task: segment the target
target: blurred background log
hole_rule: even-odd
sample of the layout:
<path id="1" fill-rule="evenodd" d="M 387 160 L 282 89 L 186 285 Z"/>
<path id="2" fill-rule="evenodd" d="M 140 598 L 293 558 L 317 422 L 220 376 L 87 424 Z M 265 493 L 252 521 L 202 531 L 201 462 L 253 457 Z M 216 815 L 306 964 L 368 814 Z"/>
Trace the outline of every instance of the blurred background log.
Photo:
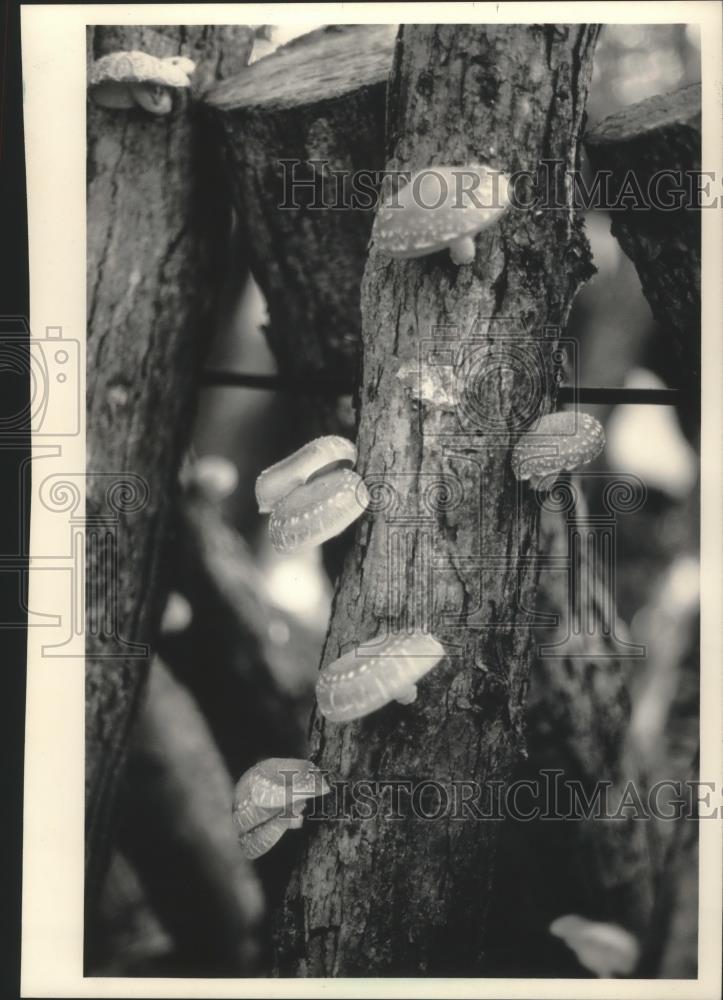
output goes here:
<path id="1" fill-rule="evenodd" d="M 604 119 L 584 139 L 593 168 L 611 171 L 612 189 L 620 189 L 630 174 L 645 192 L 657 174 L 665 170 L 688 179 L 688 194 L 679 209 L 612 212 L 612 232 L 636 268 L 644 292 L 663 335 L 650 351 L 650 367 L 683 392 L 678 412 L 683 431 L 697 452 L 700 436 L 701 312 L 701 221 L 697 182 L 690 186 L 701 165 L 701 86 L 693 85 L 674 92 L 651 97 Z M 700 686 L 698 576 L 700 485 L 687 498 L 691 528 L 684 550 L 678 552 L 646 608 L 650 637 L 648 659 L 627 741 L 628 751 L 642 763 L 648 782 L 696 780 Z M 644 974 L 685 978 L 697 976 L 697 902 L 698 828 L 696 818 L 674 822 L 660 820 L 654 825 L 660 844 L 657 871 L 658 898 L 645 944 Z"/>
<path id="2" fill-rule="evenodd" d="M 151 669 L 147 690 L 134 731 L 119 815 L 119 845 L 139 874 L 150 902 L 173 939 L 178 955 L 178 974 L 191 976 L 250 975 L 257 970 L 261 952 L 260 934 L 264 909 L 263 891 L 252 866 L 242 857 L 230 818 L 233 783 L 208 726 L 189 692 L 173 678 L 164 663 L 156 658 Z"/>
<path id="3" fill-rule="evenodd" d="M 173 968 L 176 958 L 174 943 L 153 910 L 136 871 L 126 857 L 116 850 L 112 856 L 102 888 L 94 922 L 87 932 L 86 970 L 88 975 L 128 976 L 141 975 L 163 975 L 165 969 Z"/>
<path id="4" fill-rule="evenodd" d="M 361 319 L 358 294 L 372 223 L 379 178 L 383 165 L 386 82 L 391 65 L 396 29 L 394 25 L 332 25 L 303 35 L 250 67 L 243 75 L 222 82 L 205 96 L 224 145 L 239 219 L 239 239 L 250 262 L 251 270 L 266 299 L 269 317 L 266 333 L 279 372 L 303 389 L 305 381 L 319 375 L 348 388 L 336 397 L 312 393 L 289 400 L 286 405 L 293 415 L 277 459 L 322 432 L 354 436 L 355 417 L 352 396 L 358 374 Z M 338 575 L 349 540 L 348 536 L 324 546 L 324 562 L 332 581 Z M 351 188 L 350 178 L 365 178 L 361 189 Z M 352 196 L 358 204 L 352 211 L 343 209 Z"/>
<path id="5" fill-rule="evenodd" d="M 164 637 L 161 643 L 180 678 L 187 684 L 203 709 L 231 773 L 237 776 L 263 756 L 298 756 L 304 745 L 305 716 L 300 713 L 299 704 L 307 705 L 313 685 L 316 644 L 299 623 L 281 609 L 274 607 L 266 593 L 266 584 L 241 536 L 225 522 L 217 507 L 196 490 L 188 490 L 179 506 L 175 530 L 174 577 L 175 587 L 187 597 L 193 609 L 193 622 L 179 638 Z"/>
<path id="6" fill-rule="evenodd" d="M 394 25 L 330 26 L 302 36 L 250 67 L 247 73 L 219 84 L 205 98 L 222 130 L 240 222 L 253 273 L 266 298 L 269 311 L 268 340 L 280 371 L 302 387 L 307 376 L 327 375 L 353 387 L 358 369 L 361 320 L 357 290 L 371 228 L 378 184 L 374 174 L 384 168 L 384 102 L 396 31 Z M 319 433 L 319 423 L 308 424 L 316 413 L 325 433 L 350 431 L 349 407 L 315 396 L 301 434 Z M 349 180 L 353 174 L 367 177 L 365 191 L 356 193 L 360 207 L 348 212 L 343 207 L 351 196 Z"/>
<path id="7" fill-rule="evenodd" d="M 175 589 L 187 599 L 193 614 L 190 623 L 180 631 L 162 632 L 158 645 L 176 677 L 189 689 L 202 712 L 234 783 L 245 770 L 261 759 L 275 756 L 304 757 L 308 710 L 312 700 L 319 649 L 319 638 L 294 617 L 272 603 L 265 580 L 243 538 L 225 520 L 219 507 L 191 478 L 177 507 L 169 550 Z M 284 838 L 270 857 L 263 857 L 255 863 L 270 908 L 278 902 L 288 879 L 293 856 L 294 838 Z M 230 831 L 230 812 L 221 819 Z"/>
<path id="8" fill-rule="evenodd" d="M 658 197 L 662 199 L 682 183 L 694 196 L 687 195 L 679 207 L 671 211 L 629 208 L 611 211 L 612 232 L 635 265 L 645 295 L 662 332 L 662 342 L 651 346 L 648 363 L 667 383 L 683 392 L 679 412 L 682 428 L 694 443 L 699 433 L 701 333 L 700 328 L 700 282 L 701 222 L 697 204 L 697 186 L 689 175 L 701 169 L 701 88 L 698 83 L 677 91 L 648 98 L 604 119 L 585 135 L 585 148 L 595 171 L 611 171 L 611 191 L 622 191 L 631 176 L 635 183 L 630 200 L 636 200 L 635 190 L 656 192 L 654 181 L 664 171 L 681 173 L 677 181 L 658 187 Z"/>
<path id="9" fill-rule="evenodd" d="M 646 935 L 653 907 L 655 876 L 649 824 L 627 816 L 613 820 L 581 815 L 581 806 L 603 790 L 602 807 L 614 811 L 630 782 L 644 795 L 648 775 L 626 742 L 632 707 L 631 678 L 641 663 L 631 643 L 627 660 L 620 642 L 631 642 L 628 630 L 615 614 L 614 581 L 604 577 L 599 564 L 584 543 L 575 551 L 567 529 L 571 522 L 586 535 L 589 515 L 583 484 L 574 476 L 559 481 L 555 492 L 569 491 L 575 502 L 567 514 L 544 509 L 541 520 L 541 551 L 544 556 L 536 611 L 556 623 L 535 628 L 535 652 L 526 707 L 527 755 L 516 772 L 516 778 L 537 782 L 541 794 L 530 796 L 530 809 L 537 807 L 541 817 L 530 822 L 506 821 L 501 844 L 501 871 L 495 895 L 493 974 L 514 976 L 523 950 L 527 975 L 588 975 L 571 952 L 547 933 L 553 919 L 571 912 L 627 928 L 638 939 Z M 576 579 L 587 606 L 579 612 L 583 627 L 576 631 L 571 579 Z M 567 785 L 574 782 L 582 795 L 577 802 Z"/>
<path id="10" fill-rule="evenodd" d="M 107 609 L 95 601 L 113 599 L 106 591 L 106 572 L 116 573 L 112 584 L 119 597 L 109 631 L 88 629 L 86 681 L 86 907 L 92 913 L 109 855 L 115 794 L 123 764 L 128 735 L 149 663 L 145 650 L 152 641 L 158 617 L 163 569 L 161 559 L 179 459 L 191 428 L 197 369 L 213 323 L 213 302 L 228 244 L 229 202 L 209 148 L 197 157 L 205 133 L 183 97 L 182 106 L 169 116 L 151 117 L 139 109 L 113 112 L 88 103 L 87 232 L 88 305 L 87 354 L 87 519 L 104 517 L 108 473 L 122 483 L 130 471 L 147 487 L 147 500 L 132 516 L 120 513 L 118 565 L 108 570 L 114 559 L 106 541 L 87 552 L 89 621 L 105 622 Z M 139 48 L 156 55 L 186 55 L 198 60 L 200 80 L 215 79 L 223 70 L 224 47 L 234 49 L 229 68 L 236 70 L 250 49 L 251 32 L 245 28 L 185 27 L 101 27 L 88 29 L 88 60 L 115 50 Z"/>

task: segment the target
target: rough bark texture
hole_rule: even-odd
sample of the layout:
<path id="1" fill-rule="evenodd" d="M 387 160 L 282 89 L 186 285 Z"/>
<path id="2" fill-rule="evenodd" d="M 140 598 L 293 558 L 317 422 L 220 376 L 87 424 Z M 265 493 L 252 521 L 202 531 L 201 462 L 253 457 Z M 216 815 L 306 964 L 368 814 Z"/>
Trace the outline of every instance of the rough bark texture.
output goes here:
<path id="1" fill-rule="evenodd" d="M 357 27 L 319 31 L 299 39 L 236 81 L 225 82 L 207 96 L 212 106 L 220 105 L 240 204 L 249 185 L 249 148 L 253 148 L 254 199 L 241 220 L 246 242 L 262 246 L 274 256 L 255 260 L 256 278 L 268 289 L 286 267 L 304 275 L 304 282 L 293 289 L 296 314 L 312 317 L 317 303 L 329 296 L 325 268 L 309 268 L 303 243 L 292 248 L 272 235 L 288 222 L 276 208 L 283 193 L 274 188 L 268 193 L 258 179 L 266 178 L 278 153 L 276 116 L 296 101 L 297 117 L 312 120 L 326 109 L 316 87 L 296 86 L 297 75 L 307 81 L 332 75 L 338 149 L 351 140 L 347 122 L 370 121 L 379 105 L 380 63 L 385 57 L 391 68 L 392 52 L 389 35 L 376 28 Z M 649 911 L 651 891 L 649 853 L 642 826 L 623 823 L 607 828 L 596 822 L 545 825 L 505 831 L 505 862 L 509 862 L 509 878 L 501 877 L 495 905 L 495 922 L 501 929 L 494 946 L 496 966 L 504 976 L 509 969 L 519 975 L 519 949 L 510 945 L 525 936 L 526 968 L 531 975 L 536 968 L 553 975 L 562 967 L 580 973 L 568 950 L 551 948 L 546 925 L 560 913 L 577 910 L 639 929 Z M 596 780 L 625 781 L 638 773 L 619 753 L 630 713 L 627 672 L 600 626 L 603 616 L 599 603 L 588 611 L 597 624 L 594 636 L 575 651 L 575 656 L 535 660 L 528 720 L 530 726 L 529 759 L 520 767 L 520 776 L 539 776 L 541 768 L 559 768 L 567 779 L 579 779 L 588 791 Z M 364 212 L 355 212 L 346 224 L 358 226 L 358 239 L 333 242 L 335 265 L 346 281 L 332 290 L 338 314 L 357 318 L 359 288 L 365 261 L 369 221 Z M 567 573 L 544 570 L 540 579 L 539 612 L 559 617 L 558 627 L 536 633 L 538 641 L 557 642 L 569 624 Z M 308 332 L 300 342 L 282 321 L 269 338 L 281 371 L 310 361 L 304 350 Z M 545 554 L 558 559 L 568 556 L 567 518 L 547 512 L 541 547 Z M 334 377 L 337 371 L 328 363 L 337 348 L 337 325 L 312 330 L 311 338 L 326 338 L 322 367 L 305 369 Z M 321 414 L 321 432 L 349 432 L 338 414 L 328 405 Z M 371 130 L 366 140 L 370 164 L 383 167 L 380 130 Z M 317 153 L 301 144 L 285 152 L 302 160 Z M 587 547 L 579 551 L 579 579 L 587 578 Z M 348 60 L 347 34 L 361 51 L 355 63 Z M 304 223 L 330 226 L 321 213 L 309 213 Z M 284 305 L 282 301 L 272 313 L 272 324 Z M 285 290 L 276 286 L 272 305 Z M 520 867 L 529 872 L 529 879 L 518 878 Z M 327 564 L 338 564 L 337 552 Z M 293 58 L 293 75 L 286 67 Z M 518 893 L 525 884 L 524 900 Z"/>
<path id="2" fill-rule="evenodd" d="M 148 666 L 148 644 L 152 641 L 162 568 L 159 561 L 180 453 L 188 432 L 200 354 L 213 327 L 209 304 L 228 222 L 220 180 L 212 164 L 200 155 L 205 133 L 185 95 L 171 115 L 157 118 L 138 110 L 112 112 L 88 103 L 87 308 L 87 505 L 86 838 L 87 905 L 93 905 L 107 859 L 112 807 L 129 728 Z M 218 75 L 227 59 L 235 72 L 251 41 L 246 28 L 106 28 L 90 29 L 88 37 L 89 60 L 113 50 L 139 48 L 157 55 L 188 54 L 199 63 L 201 84 Z"/>
<path id="3" fill-rule="evenodd" d="M 361 524 L 338 590 L 323 662 L 329 662 L 351 644 L 369 640 L 387 627 L 428 626 L 454 652 L 422 682 L 418 702 L 407 708 L 391 707 L 359 722 L 339 727 L 314 718 L 311 756 L 338 781 L 436 780 L 449 789 L 455 780 L 507 780 L 523 751 L 522 710 L 530 663 L 529 609 L 535 604 L 537 511 L 530 491 L 515 481 L 508 462 L 529 387 L 524 372 L 512 365 L 480 381 L 473 423 L 413 401 L 396 374 L 401 363 L 417 361 L 420 340 L 441 351 L 472 336 L 486 359 L 495 339 L 540 352 L 550 370 L 555 340 L 540 335 L 546 324 L 564 326 L 572 296 L 590 271 L 587 247 L 565 191 L 567 209 L 538 214 L 512 212 L 494 231 L 479 238 L 475 265 L 458 269 L 444 256 L 394 263 L 371 249 L 362 292 L 363 367 L 357 465 L 373 487 L 373 508 Z M 444 818 L 432 822 L 412 816 L 407 800 L 401 820 L 308 821 L 308 841 L 289 889 L 278 932 L 277 969 L 282 975 L 398 975 L 485 974 L 485 919 L 493 878 L 497 824 Z M 507 172 L 536 168 L 542 158 L 561 158 L 573 168 L 589 79 L 596 30 L 595 26 L 493 27 L 406 26 L 400 30 L 388 100 L 388 169 L 417 169 L 433 164 L 486 162 Z M 407 534 L 409 546 L 398 568 L 389 559 L 393 532 Z M 433 594 L 419 584 L 429 571 L 434 557 Z M 428 601 L 429 616 L 414 605 Z"/>
<path id="4" fill-rule="evenodd" d="M 701 341 L 700 330 L 700 284 L 701 218 L 688 198 L 680 208 L 666 212 L 654 207 L 611 211 L 612 232 L 637 269 L 645 295 L 664 335 L 649 364 L 684 395 L 679 410 L 684 430 L 694 442 L 699 434 Z M 651 189 L 651 180 L 662 171 L 680 171 L 684 185 L 686 173 L 701 170 L 701 86 L 697 84 L 669 94 L 658 95 L 631 106 L 603 120 L 585 136 L 585 146 L 594 170 L 610 170 L 612 192 L 641 190 L 644 194 Z M 658 197 L 665 198 L 671 183 L 662 181 Z M 633 177 L 637 188 L 625 187 L 628 178 Z"/>
<path id="5" fill-rule="evenodd" d="M 215 88 L 205 98 L 222 126 L 238 211 L 254 277 L 266 295 L 269 311 L 268 340 L 281 371 L 302 385 L 307 375 L 332 375 L 351 388 L 357 373 L 361 323 L 357 296 L 349 294 L 359 286 L 358 262 L 364 259 L 373 219 L 374 188 L 367 184 L 366 207 L 351 211 L 323 207 L 344 204 L 344 191 L 333 172 L 373 174 L 384 167 L 384 102 L 395 37 L 395 26 L 331 26 L 300 37 L 249 68 L 248 72 Z M 350 421 L 335 403 L 316 398 L 314 407 L 328 432 L 331 421 L 348 433 Z M 327 161 L 326 167 L 313 170 L 308 161 Z M 292 192 L 289 186 L 291 177 L 301 182 Z"/>

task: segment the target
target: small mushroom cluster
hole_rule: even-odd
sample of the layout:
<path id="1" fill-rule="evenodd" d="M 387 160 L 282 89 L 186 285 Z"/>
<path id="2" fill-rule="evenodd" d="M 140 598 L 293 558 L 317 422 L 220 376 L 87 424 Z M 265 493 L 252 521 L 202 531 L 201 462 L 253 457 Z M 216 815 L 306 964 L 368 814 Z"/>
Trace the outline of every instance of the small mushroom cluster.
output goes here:
<path id="1" fill-rule="evenodd" d="M 361 477 L 351 468 L 356 462 L 356 447 L 349 441 L 339 436 L 325 436 L 312 441 L 291 455 L 262 472 L 256 481 L 256 496 L 260 513 L 270 513 L 269 534 L 274 548 L 281 553 L 297 552 L 318 546 L 339 534 L 360 517 L 370 502 L 369 494 Z"/>
<path id="2" fill-rule="evenodd" d="M 273 546 L 282 553 L 318 545 L 341 532 L 362 514 L 371 500 L 361 477 L 351 469 L 357 458 L 355 446 L 342 437 L 328 436 L 313 441 L 260 474 L 255 485 L 259 511 L 271 514 L 269 529 Z M 319 710 L 332 723 L 345 723 L 362 718 L 395 701 L 405 706 L 416 700 L 418 682 L 446 657 L 443 645 L 427 632 L 416 630 L 399 635 L 390 635 L 351 650 L 322 668 L 315 687 Z M 330 791 L 319 771 L 311 762 L 273 759 L 259 763 L 245 773 L 238 783 L 233 817 L 239 828 L 242 848 L 247 858 L 254 859 L 268 851 L 288 829 L 300 827 L 305 800 Z M 601 424 L 588 414 L 557 413 L 543 418 L 535 431 L 522 436 L 512 454 L 512 468 L 519 479 L 529 479 L 534 487 L 547 484 L 557 473 L 593 459 L 605 445 Z M 582 945 L 569 944 L 587 959 L 590 949 L 605 955 L 598 961 L 613 970 L 626 968 L 631 960 L 621 953 L 621 938 L 607 940 L 583 928 Z M 555 922 L 549 930 L 570 943 L 580 938 L 579 918 L 567 917 Z M 282 771 L 295 771 L 293 791 L 289 793 Z"/>
<path id="3" fill-rule="evenodd" d="M 593 460 L 602 450 L 605 444 L 604 430 L 599 421 L 587 413 L 564 411 L 543 416 L 536 429 L 522 435 L 514 447 L 512 455 L 512 469 L 519 480 L 529 480 L 532 488 L 550 490 L 553 486 L 556 478 L 562 471 L 570 471 Z"/>
<path id="4" fill-rule="evenodd" d="M 444 658 L 444 648 L 435 638 L 420 631 L 386 638 L 366 655 L 352 650 L 325 667 L 320 674 L 316 688 L 319 710 L 331 722 L 346 722 L 361 718 L 384 707 L 392 701 L 405 705 L 413 702 L 417 695 L 417 682 Z M 312 762 L 295 759 L 272 758 L 260 762 L 244 773 L 236 787 L 233 816 L 239 832 L 239 841 L 245 857 L 252 861 L 269 851 L 288 830 L 301 827 L 306 800 L 327 795 L 330 789 L 323 774 Z"/>
<path id="5" fill-rule="evenodd" d="M 195 63 L 187 57 L 177 56 L 160 58 L 141 51 L 118 51 L 106 55 L 95 61 L 89 70 L 88 85 L 90 98 L 99 106 L 110 109 L 128 109 L 138 106 L 155 115 L 167 115 L 173 108 L 173 94 L 190 86 L 190 77 L 195 69 Z"/>
<path id="6" fill-rule="evenodd" d="M 372 238 L 378 249 L 388 256 L 397 259 L 411 259 L 432 254 L 448 249 L 452 260 L 458 266 L 472 263 L 475 257 L 474 237 L 495 223 L 510 205 L 509 182 L 505 175 L 482 165 L 476 164 L 463 167 L 434 166 L 414 173 L 405 187 L 381 203 L 373 227 Z"/>
<path id="7" fill-rule="evenodd" d="M 260 474 L 256 483 L 256 496 L 260 512 L 270 514 L 270 538 L 278 552 L 296 551 L 320 544 L 341 532 L 362 514 L 371 500 L 362 479 L 352 468 L 357 458 L 355 446 L 343 437 L 327 436 L 313 441 Z M 394 701 L 407 705 L 416 699 L 418 681 L 444 658 L 444 647 L 429 634 L 416 631 L 371 643 L 366 651 L 352 650 L 325 667 L 319 676 L 316 689 L 320 712 L 332 722 L 346 722 L 363 717 Z M 330 789 L 321 772 L 309 761 L 273 758 L 255 765 L 242 776 L 237 785 L 233 812 L 244 856 L 252 860 L 269 851 L 288 829 L 301 827 L 304 804 L 310 798 L 327 794 Z M 290 771 L 294 777 L 290 788 L 287 779 Z"/>
<path id="8" fill-rule="evenodd" d="M 304 759 L 271 758 L 258 763 L 244 773 L 236 785 L 233 808 L 233 818 L 239 832 L 239 840 L 244 856 L 250 860 L 256 859 L 272 848 L 287 830 L 301 827 L 303 823 L 303 811 L 307 800 L 326 795 L 330 790 L 322 772 L 312 763 Z"/>

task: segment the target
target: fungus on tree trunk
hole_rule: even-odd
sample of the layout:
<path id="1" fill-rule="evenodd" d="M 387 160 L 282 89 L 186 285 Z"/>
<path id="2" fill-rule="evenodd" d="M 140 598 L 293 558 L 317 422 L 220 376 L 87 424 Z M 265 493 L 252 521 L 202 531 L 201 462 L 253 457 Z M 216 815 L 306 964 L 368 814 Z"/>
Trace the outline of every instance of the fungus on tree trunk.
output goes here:
<path id="1" fill-rule="evenodd" d="M 337 591 L 323 663 L 334 660 L 350 635 L 375 635 L 381 620 L 396 617 L 414 627 L 430 626 L 451 654 L 429 675 L 414 710 L 402 723 L 380 712 L 345 726 L 329 726 L 317 713 L 312 729 L 312 758 L 342 781 L 431 781 L 450 789 L 458 779 L 506 781 L 523 750 L 522 714 L 530 661 L 530 633 L 524 608 L 533 606 L 536 578 L 536 510 L 530 493 L 519 495 L 508 457 L 516 436 L 514 414 L 527 387 L 523 371 L 484 381 L 500 423 L 493 428 L 460 426 L 460 415 L 413 405 L 396 375 L 397 366 L 419 356 L 420 346 L 455 352 L 467 337 L 487 351 L 493 338 L 513 345 L 539 352 L 546 366 L 556 342 L 539 338 L 544 326 L 564 326 L 573 295 L 590 272 L 589 253 L 567 191 L 563 209 L 530 215 L 511 211 L 493 234 L 481 234 L 475 265 L 460 271 L 440 257 L 399 263 L 371 250 L 362 290 L 363 376 L 357 462 L 371 492 L 370 516 L 361 522 Z M 402 975 L 485 974 L 485 916 L 494 875 L 495 823 L 427 821 L 407 809 L 401 821 L 387 822 L 383 809 L 371 820 L 315 824 L 289 888 L 277 929 L 277 970 L 283 975 Z M 596 26 L 424 26 L 401 28 L 388 93 L 388 170 L 417 170 L 437 160 L 473 163 L 494 158 L 507 176 L 519 169 L 534 170 L 542 158 L 560 159 L 573 170 L 597 31 Z M 395 548 L 403 544 L 405 557 L 394 563 Z M 431 622 L 418 619 L 429 602 Z M 434 594 L 426 588 L 433 566 Z"/>

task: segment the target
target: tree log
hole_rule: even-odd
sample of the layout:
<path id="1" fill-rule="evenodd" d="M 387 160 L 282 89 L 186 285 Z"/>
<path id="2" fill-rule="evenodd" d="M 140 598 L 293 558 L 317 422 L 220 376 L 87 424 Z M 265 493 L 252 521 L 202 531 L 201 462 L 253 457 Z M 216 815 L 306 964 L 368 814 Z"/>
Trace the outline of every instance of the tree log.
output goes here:
<path id="1" fill-rule="evenodd" d="M 307 101 L 302 109 L 304 119 L 323 113 L 326 106 L 316 87 L 298 92 L 294 73 L 281 74 L 289 57 L 305 79 L 332 66 L 334 79 L 344 81 L 334 89 L 336 110 L 332 118 L 341 135 L 335 145 L 342 150 L 348 121 L 368 121 L 379 101 L 379 59 L 393 57 L 389 37 L 375 29 L 358 27 L 319 32 L 301 38 L 277 53 L 278 61 L 252 68 L 243 78 L 218 85 L 224 99 L 211 92 L 207 98 L 224 120 L 237 199 L 244 205 L 244 192 L 254 191 L 254 203 L 242 218 L 247 243 L 267 247 L 275 258 L 259 257 L 255 264 L 257 280 L 266 287 L 288 264 L 288 247 L 272 237 L 276 227 L 286 222 L 277 218 L 282 189 L 263 187 L 278 148 L 276 114 L 290 103 Z M 515 836 L 505 836 L 510 862 L 510 878 L 501 880 L 495 904 L 495 922 L 509 930 L 506 913 L 520 937 L 520 911 L 532 914 L 525 950 L 528 971 L 544 960 L 551 975 L 566 957 L 550 947 L 546 927 L 566 903 L 551 891 L 556 880 L 579 888 L 567 901 L 596 917 L 613 919 L 638 929 L 650 907 L 650 870 L 648 850 L 639 824 L 635 830 L 603 829 L 600 823 L 556 823 L 552 842 L 545 841 L 552 863 L 546 865 L 540 837 L 524 836 L 529 824 Z M 558 767 L 566 778 L 578 778 L 588 790 L 596 780 L 622 780 L 636 776 L 636 770 L 620 760 L 620 745 L 629 716 L 628 677 L 600 625 L 600 606 L 589 610 L 599 625 L 584 662 L 560 658 L 534 662 L 531 721 L 532 731 L 525 775 L 538 775 L 543 767 Z M 364 212 L 355 212 L 360 239 L 333 242 L 333 256 L 347 277 L 345 285 L 336 289 L 341 313 L 351 318 L 358 315 L 357 298 L 363 270 L 369 222 Z M 556 642 L 569 622 L 567 588 L 561 574 L 545 570 L 541 576 L 539 611 L 558 616 L 559 626 L 538 639 Z M 328 294 L 324 267 L 309 268 L 302 253 L 292 265 L 304 274 L 304 284 L 295 289 L 298 313 L 311 316 L 314 304 Z M 281 371 L 299 362 L 299 342 L 282 322 L 270 339 Z M 547 513 L 542 545 L 545 554 L 557 557 L 566 554 L 567 533 L 564 517 Z M 340 31 L 353 33 L 364 54 L 364 67 L 336 61 Z M 530 870 L 537 897 L 521 903 L 517 893 L 521 880 L 513 874 L 522 864 Z M 319 424 L 323 433 L 349 433 L 332 408 L 327 407 Z M 511 948 L 501 932 L 495 946 L 497 967 L 502 967 Z M 285 147 L 285 155 L 304 161 L 309 154 L 302 133 L 297 147 Z M 379 168 L 383 165 L 383 151 L 371 148 L 376 136 L 369 131 L 369 162 Z M 254 170 L 250 183 L 247 156 L 249 130 L 253 134 Z M 588 577 L 587 548 L 580 549 L 579 579 Z M 336 346 L 337 327 L 311 333 L 332 337 L 330 351 Z M 309 213 L 305 223 L 324 226 L 323 213 Z M 273 77 L 275 101 L 264 101 Z M 511 968 L 519 972 L 519 949 L 515 949 Z M 258 116 L 275 123 L 258 130 Z M 320 373 L 334 377 L 336 369 L 324 366 Z M 360 112 L 360 101 L 365 97 L 371 109 Z M 312 304 L 306 305 L 302 292 L 310 294 Z M 605 845 L 594 846 L 598 833 Z M 612 846 L 624 847 L 618 858 Z M 324 239 L 332 237 L 328 221 Z M 558 873 L 570 869 L 570 880 Z"/>
<path id="2" fill-rule="evenodd" d="M 333 375 L 350 392 L 357 374 L 361 326 L 357 290 L 373 219 L 377 183 L 367 184 L 366 208 L 349 211 L 342 208 L 351 191 L 334 177 L 361 172 L 371 178 L 384 167 L 384 104 L 395 34 L 395 26 L 331 26 L 302 36 L 255 64 L 241 76 L 223 82 L 206 95 L 206 102 L 223 131 L 239 218 L 253 274 L 266 297 L 269 313 L 268 339 L 280 371 L 302 385 L 309 375 Z M 327 434 L 332 426 L 348 434 L 353 423 L 336 401 L 314 396 L 312 409 Z M 291 179 L 301 182 L 292 191 Z"/>
<path id="3" fill-rule="evenodd" d="M 423 681 L 415 707 L 389 709 L 342 727 L 314 719 L 311 756 L 338 781 L 434 780 L 451 791 L 455 780 L 507 781 L 523 751 L 523 701 L 529 673 L 531 638 L 527 608 L 533 607 L 536 581 L 537 510 L 530 490 L 515 481 L 508 462 L 529 385 L 514 363 L 484 382 L 477 427 L 460 427 L 460 416 L 412 401 L 397 374 L 400 363 L 418 361 L 420 340 L 439 350 L 459 347 L 463 338 L 474 337 L 488 358 L 494 338 L 541 352 L 547 368 L 557 340 L 541 336 L 544 326 L 564 326 L 574 292 L 590 273 L 588 250 L 568 192 L 559 192 L 565 208 L 531 217 L 514 211 L 496 230 L 480 238 L 475 265 L 458 269 L 445 256 L 391 263 L 372 248 L 362 287 L 363 370 L 357 465 L 373 489 L 375 510 L 361 524 L 337 591 L 324 664 L 355 643 L 369 641 L 388 627 L 428 627 L 447 644 L 450 656 Z M 277 970 L 284 975 L 479 975 L 485 973 L 485 921 L 494 875 L 496 823 L 415 819 L 406 804 L 402 819 L 390 823 L 381 811 L 369 820 L 307 822 L 308 840 L 288 892 L 277 935 Z M 448 26 L 404 26 L 399 34 L 388 97 L 388 170 L 419 169 L 435 162 L 464 164 L 486 161 L 505 170 L 535 170 L 542 158 L 560 159 L 574 169 L 597 29 L 591 26 Z M 395 518 L 412 537 L 406 562 L 395 575 L 388 548 Z M 434 553 L 434 593 L 417 592 L 431 545 Z M 401 614 L 394 604 L 413 607 L 418 596 L 431 604 L 431 619 Z M 541 406 L 552 406 L 553 379 Z"/>
<path id="4" fill-rule="evenodd" d="M 628 199 L 629 208 L 612 210 L 612 232 L 636 267 L 646 299 L 662 331 L 661 342 L 652 349 L 649 365 L 672 386 L 683 390 L 679 413 L 683 428 L 692 441 L 698 440 L 700 416 L 701 313 L 700 299 L 701 223 L 696 184 L 692 184 L 692 194 L 675 210 L 662 210 L 654 203 L 646 209 L 634 208 L 635 191 L 655 192 L 654 179 L 664 171 L 681 173 L 682 183 L 690 189 L 693 174 L 701 169 L 701 86 L 697 84 L 672 93 L 651 97 L 604 119 L 584 137 L 585 146 L 594 171 L 611 171 L 610 190 L 634 192 Z M 658 197 L 665 199 L 671 180 L 661 184 Z M 633 178 L 636 187 L 624 187 Z"/>
<path id="5" fill-rule="evenodd" d="M 90 940 L 84 959 L 85 974 L 89 976 L 158 975 L 175 953 L 173 941 L 150 906 L 145 892 L 137 873 L 125 856 L 116 850 L 111 858 L 97 909 L 97 918 L 88 936 Z"/>
<path id="6" fill-rule="evenodd" d="M 86 905 L 92 908 L 108 857 L 113 802 L 130 726 L 148 666 L 148 650 L 157 620 L 162 568 L 160 559 L 181 451 L 189 433 L 198 363 L 213 321 L 211 303 L 228 234 L 228 201 L 213 163 L 202 159 L 208 152 L 202 125 L 184 96 L 174 114 L 158 118 L 137 110 L 113 112 L 88 103 L 87 212 L 88 323 L 87 336 L 87 522 L 100 530 L 88 532 L 87 568 L 86 769 Z M 240 54 L 250 48 L 250 31 L 244 28 L 180 27 L 158 29 L 109 27 L 88 30 L 89 60 L 113 50 L 138 48 L 157 55 L 189 55 L 198 62 L 201 82 L 218 77 L 228 59 L 231 71 L 238 71 Z M 104 529 L 110 505 L 117 518 L 118 540 Z"/>

